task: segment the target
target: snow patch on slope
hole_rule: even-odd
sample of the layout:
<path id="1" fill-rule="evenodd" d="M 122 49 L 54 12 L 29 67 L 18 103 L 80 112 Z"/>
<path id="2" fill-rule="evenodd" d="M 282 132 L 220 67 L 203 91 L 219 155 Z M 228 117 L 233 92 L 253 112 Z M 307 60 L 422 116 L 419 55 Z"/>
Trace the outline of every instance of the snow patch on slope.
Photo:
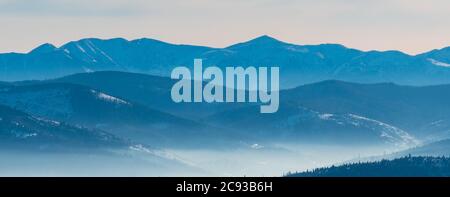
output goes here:
<path id="1" fill-rule="evenodd" d="M 299 124 L 305 121 L 317 121 L 328 122 L 338 125 L 343 126 L 347 126 L 351 129 L 359 129 L 372 131 L 374 133 L 381 139 L 385 142 L 393 145 L 401 149 L 410 147 L 415 146 L 421 143 L 407 132 L 401 129 L 383 122 L 365 117 L 353 114 L 340 114 L 322 113 L 309 109 L 299 106 L 300 111 L 296 114 L 290 116 L 286 119 L 282 120 L 277 127 L 282 129 L 286 129 L 295 128 Z"/>
<path id="2" fill-rule="evenodd" d="M 290 45 L 288 46 L 286 46 L 285 49 L 290 51 L 302 53 L 307 53 L 310 51 L 307 48 L 298 46 Z"/>
<path id="3" fill-rule="evenodd" d="M 355 119 L 359 120 L 363 120 L 374 124 L 380 126 L 380 128 L 382 128 L 380 136 L 395 144 L 400 147 L 407 147 L 413 145 L 418 145 L 419 141 L 412 136 L 407 132 L 401 129 L 388 124 L 384 123 L 380 121 L 361 116 L 360 116 L 353 114 L 349 114 L 349 116 Z M 400 137 L 400 141 L 397 140 L 398 137 Z"/>
<path id="4" fill-rule="evenodd" d="M 325 113 L 327 114 L 319 114 L 319 118 L 323 120 L 329 120 L 333 115 L 334 114 L 329 114 Z"/>
<path id="5" fill-rule="evenodd" d="M 85 49 L 82 47 L 77 43 L 76 46 L 78 49 L 84 53 L 86 53 Z"/>
<path id="6" fill-rule="evenodd" d="M 124 104 L 129 105 L 129 103 L 123 100 L 109 95 L 104 93 L 95 91 L 96 90 L 91 90 L 92 93 L 99 99 L 110 102 L 120 104 Z"/>
<path id="7" fill-rule="evenodd" d="M 444 67 L 450 67 L 450 64 L 449 63 L 441 62 L 437 60 L 430 58 L 427 59 L 427 60 L 434 65 Z"/>
<path id="8" fill-rule="evenodd" d="M 50 124 L 54 126 L 59 126 L 61 123 L 58 121 L 46 119 L 45 118 L 32 116 L 34 118 L 39 121 L 45 122 Z"/>

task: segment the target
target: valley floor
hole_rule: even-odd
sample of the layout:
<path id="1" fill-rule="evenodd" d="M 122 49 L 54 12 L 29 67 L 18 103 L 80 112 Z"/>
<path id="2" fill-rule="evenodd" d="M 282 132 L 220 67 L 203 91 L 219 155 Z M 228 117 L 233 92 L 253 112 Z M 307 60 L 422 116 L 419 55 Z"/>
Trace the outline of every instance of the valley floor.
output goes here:
<path id="1" fill-rule="evenodd" d="M 127 153 L 115 154 L 57 153 L 41 153 L 7 152 L 0 153 L 0 176 L 280 176 L 289 171 L 300 171 L 327 166 L 357 158 L 380 154 L 383 152 L 373 148 L 348 148 L 340 146 L 328 146 L 306 145 L 302 146 L 286 145 L 277 145 L 268 147 L 254 144 L 249 148 L 240 148 L 224 150 L 190 149 L 167 149 L 161 150 L 165 155 L 164 159 L 147 154 L 135 154 Z"/>

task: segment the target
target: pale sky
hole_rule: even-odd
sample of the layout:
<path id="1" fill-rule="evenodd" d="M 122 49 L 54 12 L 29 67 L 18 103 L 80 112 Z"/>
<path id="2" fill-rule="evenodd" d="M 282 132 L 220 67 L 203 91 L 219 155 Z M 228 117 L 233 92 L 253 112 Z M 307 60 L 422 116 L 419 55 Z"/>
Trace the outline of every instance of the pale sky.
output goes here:
<path id="1" fill-rule="evenodd" d="M 49 42 L 58 46 L 69 41 L 90 37 L 107 38 L 121 37 L 132 39 L 145 37 L 163 40 L 168 42 L 222 47 L 248 40 L 261 35 L 269 35 L 286 42 L 301 44 L 340 43 L 348 47 L 366 50 L 399 50 L 411 54 L 415 54 L 438 48 L 450 46 L 450 0 L 444 0 L 0 0 L 0 52 L 27 52 L 40 44 Z"/>

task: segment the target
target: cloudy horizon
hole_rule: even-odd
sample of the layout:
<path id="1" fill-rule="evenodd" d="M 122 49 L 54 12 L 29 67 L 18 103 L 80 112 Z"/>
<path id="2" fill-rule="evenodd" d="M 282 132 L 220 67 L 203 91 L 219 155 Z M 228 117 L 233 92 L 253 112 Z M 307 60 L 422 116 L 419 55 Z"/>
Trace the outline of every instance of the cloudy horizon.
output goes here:
<path id="1" fill-rule="evenodd" d="M 236 43 L 246 41 L 262 35 L 267 35 L 286 42 L 303 45 L 309 44 L 336 43 L 362 50 L 398 50 L 410 54 L 415 54 L 450 46 L 450 28 L 447 24 L 450 17 L 450 2 L 443 0 L 420 1 L 416 0 L 368 0 L 364 1 L 350 0 L 320 0 L 316 1 L 298 0 L 259 0 L 238 1 L 202 0 L 154 0 L 150 1 L 138 0 L 125 1 L 117 0 L 78 1 L 62 0 L 38 0 L 34 1 L 18 0 L 0 0 L 0 23 L 2 27 L 0 39 L 0 53 L 11 52 L 27 52 L 43 43 L 51 43 L 58 46 L 70 41 L 93 37 L 105 39 L 119 37 L 128 39 L 151 38 L 178 44 L 190 44 L 223 48 Z"/>

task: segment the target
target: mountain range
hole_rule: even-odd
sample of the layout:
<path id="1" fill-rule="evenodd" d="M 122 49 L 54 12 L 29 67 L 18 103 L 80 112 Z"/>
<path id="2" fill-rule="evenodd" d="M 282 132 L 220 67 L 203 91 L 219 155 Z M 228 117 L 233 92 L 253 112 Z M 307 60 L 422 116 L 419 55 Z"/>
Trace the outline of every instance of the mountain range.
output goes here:
<path id="1" fill-rule="evenodd" d="M 31 114 L 77 125 L 109 131 L 120 136 L 152 144 L 180 144 L 180 139 L 203 139 L 203 145 L 218 139 L 226 141 L 258 141 L 267 143 L 277 141 L 298 143 L 304 141 L 319 143 L 357 144 L 362 145 L 385 143 L 400 147 L 415 147 L 418 143 L 448 138 L 450 129 L 450 110 L 447 103 L 450 98 L 450 85 L 425 86 L 419 87 L 398 85 L 391 83 L 365 84 L 332 80 L 314 83 L 280 91 L 280 110 L 273 114 L 259 114 L 259 103 L 176 103 L 171 101 L 170 90 L 175 81 L 165 77 L 115 71 L 96 72 L 76 74 L 50 80 L 12 82 L 4 84 L 0 92 L 0 103 Z"/>
<path id="2" fill-rule="evenodd" d="M 1 176 L 13 175 L 28 176 L 90 176 L 94 175 L 99 176 L 129 175 L 134 173 L 136 176 L 153 175 L 173 174 L 193 171 L 201 173 L 199 169 L 189 165 L 175 156 L 163 150 L 138 143 L 98 129 L 91 129 L 28 114 L 0 104 L 0 155 L 2 159 L 0 171 Z"/>
<path id="3" fill-rule="evenodd" d="M 450 99 L 450 85 L 423 86 L 419 87 L 399 85 L 391 83 L 365 84 L 332 80 L 300 86 L 295 88 L 280 91 L 280 109 L 278 113 L 262 115 L 257 111 L 258 104 L 246 103 L 175 103 L 170 100 L 170 87 L 176 82 L 168 78 L 129 73 L 108 71 L 104 72 L 85 73 L 72 75 L 52 80 L 22 82 L 14 84 L 59 83 L 71 83 L 94 88 L 115 96 L 138 103 L 150 108 L 184 118 L 221 126 L 249 128 L 257 129 L 261 122 L 276 121 L 284 120 L 301 119 L 295 114 L 309 114 L 317 119 L 330 121 L 335 118 L 340 119 L 353 119 L 358 116 L 365 117 L 366 121 L 370 120 L 408 132 L 422 139 L 427 138 L 443 138 L 448 136 L 450 129 L 450 109 L 447 104 Z M 246 124 L 253 121 L 254 124 Z"/>
<path id="4" fill-rule="evenodd" d="M 364 51 L 348 48 L 339 44 L 298 45 L 283 42 L 268 36 L 262 36 L 249 41 L 232 45 L 224 48 L 173 44 L 151 39 L 144 38 L 130 41 L 120 38 L 104 40 L 93 38 L 84 39 L 67 43 L 59 47 L 49 44 L 44 44 L 25 54 L 15 53 L 0 54 L 0 81 L 9 81 L 56 78 L 75 73 L 110 70 L 115 71 L 135 72 L 160 76 L 169 76 L 173 68 L 177 66 L 185 66 L 193 68 L 193 58 L 202 58 L 205 66 L 215 65 L 220 67 L 233 66 L 280 66 L 281 88 L 291 88 L 300 85 L 333 79 L 354 82 L 374 83 L 381 82 L 392 82 L 405 85 L 426 85 L 450 83 L 450 47 L 432 51 L 413 56 L 397 51 Z"/>
<path id="5" fill-rule="evenodd" d="M 226 133 L 195 121 L 179 117 L 157 110 L 148 107 L 132 101 L 127 100 L 117 96 L 112 96 L 99 90 L 77 84 L 63 83 L 42 83 L 23 85 L 18 85 L 14 84 L 0 89 L 0 104 L 2 104 L 35 116 L 65 122 L 77 126 L 95 129 L 105 130 L 117 135 L 142 143 L 155 145 L 170 144 L 194 144 L 198 143 L 204 145 L 222 140 L 228 138 Z M 204 138 L 209 140 L 200 143 Z M 189 143 L 185 142 L 186 139 L 190 139 Z"/>
<path id="6" fill-rule="evenodd" d="M 450 84 L 450 47 L 412 56 L 398 51 L 362 51 L 335 44 L 307 45 L 297 45 L 283 42 L 267 36 L 262 36 L 255 39 L 223 48 L 173 44 L 151 39 L 124 40 L 120 38 L 105 40 L 91 38 L 67 43 L 60 47 L 44 44 L 25 54 L 14 53 L 0 54 L 0 140 L 3 150 L 20 150 L 48 152 L 68 151 L 77 152 L 87 150 L 88 156 L 95 151 L 134 158 L 147 159 L 162 165 L 171 163 L 175 166 L 187 166 L 181 161 L 158 149 L 186 149 L 254 151 L 287 151 L 290 155 L 297 150 L 288 145 L 321 145 L 363 149 L 374 147 L 379 151 L 387 147 L 389 151 L 402 150 L 388 156 L 393 159 L 410 154 L 428 156 L 448 155 L 450 132 Z M 272 114 L 262 114 L 258 111 L 261 103 L 177 103 L 172 101 L 170 91 L 176 81 L 169 78 L 170 73 L 177 65 L 192 68 L 193 58 L 202 58 L 204 66 L 280 66 L 281 83 L 279 111 Z"/>

